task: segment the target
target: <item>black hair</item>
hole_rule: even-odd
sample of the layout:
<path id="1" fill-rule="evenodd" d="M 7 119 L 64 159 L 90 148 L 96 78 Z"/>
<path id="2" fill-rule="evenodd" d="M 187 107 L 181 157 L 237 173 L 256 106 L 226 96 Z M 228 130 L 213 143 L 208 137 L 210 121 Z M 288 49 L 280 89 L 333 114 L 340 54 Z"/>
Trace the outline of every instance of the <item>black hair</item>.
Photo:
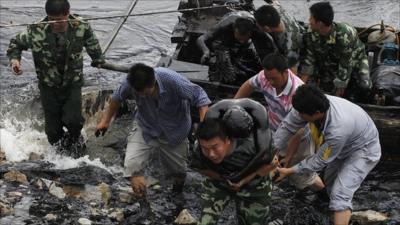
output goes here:
<path id="1" fill-rule="evenodd" d="M 226 126 L 224 122 L 220 119 L 210 118 L 206 118 L 204 121 L 199 124 L 195 135 L 198 140 L 210 140 L 217 137 L 221 138 L 223 140 L 227 139 L 225 138 L 230 138 L 228 134 Z"/>
<path id="2" fill-rule="evenodd" d="M 329 109 L 330 105 L 329 101 L 323 92 L 315 86 L 313 85 L 307 84 L 299 87 L 297 89 L 293 97 L 292 102 L 293 107 L 300 113 L 304 113 L 308 115 L 313 115 L 317 112 L 320 111 L 318 112 L 324 113 Z"/>
<path id="3" fill-rule="evenodd" d="M 137 91 L 142 91 L 146 88 L 148 87 L 152 87 L 155 83 L 155 79 L 154 70 L 153 68 L 142 63 L 137 63 L 132 66 L 129 70 L 127 77 L 128 83 Z"/>
<path id="4" fill-rule="evenodd" d="M 311 14 L 316 21 L 320 21 L 324 23 L 326 26 L 330 26 L 332 23 L 334 18 L 334 14 L 333 9 L 329 2 L 320 2 L 313 4 L 309 9 Z"/>
<path id="5" fill-rule="evenodd" d="M 288 61 L 286 57 L 279 53 L 271 53 L 267 55 L 266 55 L 263 60 L 262 63 L 263 68 L 267 70 L 277 69 L 281 74 L 282 73 L 289 68 L 288 65 Z"/>
<path id="6" fill-rule="evenodd" d="M 279 26 L 281 19 L 281 18 L 278 12 L 273 6 L 269 5 L 264 5 L 260 7 L 254 12 L 254 16 L 257 22 L 260 26 L 266 26 L 274 28 Z"/>
<path id="7" fill-rule="evenodd" d="M 45 10 L 48 16 L 49 15 L 55 16 L 62 15 L 68 15 L 69 13 L 70 7 L 70 3 L 67 1 L 69 0 L 47 0 L 45 6 Z"/>
<path id="8" fill-rule="evenodd" d="M 239 34 L 242 35 L 251 35 L 252 31 L 253 31 L 254 23 L 250 19 L 246 18 L 245 18 L 240 17 L 236 19 L 233 25 L 233 28 L 238 31 Z"/>

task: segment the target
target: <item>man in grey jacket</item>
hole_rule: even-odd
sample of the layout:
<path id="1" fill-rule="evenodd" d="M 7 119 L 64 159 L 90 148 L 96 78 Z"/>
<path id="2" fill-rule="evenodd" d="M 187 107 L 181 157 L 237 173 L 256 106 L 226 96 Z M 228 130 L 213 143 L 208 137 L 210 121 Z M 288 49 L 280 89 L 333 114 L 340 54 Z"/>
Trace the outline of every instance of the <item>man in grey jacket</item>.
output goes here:
<path id="1" fill-rule="evenodd" d="M 284 149 L 286 143 L 294 133 L 308 123 L 308 128 L 309 136 L 314 142 L 318 149 L 316 153 L 290 168 L 279 168 L 278 170 L 280 175 L 277 180 L 281 180 L 288 175 L 310 171 L 320 171 L 324 170 L 324 180 L 330 199 L 329 207 L 334 213 L 334 224 L 339 225 L 348 224 L 351 216 L 352 204 L 352 199 L 354 194 L 370 171 L 375 167 L 379 160 L 381 155 L 381 149 L 378 131 L 374 123 L 367 113 L 360 107 L 342 98 L 332 96 L 323 94 L 318 88 L 310 85 L 303 85 L 297 89 L 292 101 L 293 107 L 294 108 L 280 125 L 274 136 L 274 143 L 277 149 Z"/>

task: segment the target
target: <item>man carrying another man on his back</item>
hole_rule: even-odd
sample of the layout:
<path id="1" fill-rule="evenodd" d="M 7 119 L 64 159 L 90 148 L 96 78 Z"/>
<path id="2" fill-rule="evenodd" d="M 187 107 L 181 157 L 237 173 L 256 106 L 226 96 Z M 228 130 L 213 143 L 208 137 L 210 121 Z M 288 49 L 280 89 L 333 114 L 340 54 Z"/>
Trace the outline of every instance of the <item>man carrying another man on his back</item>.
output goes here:
<path id="1" fill-rule="evenodd" d="M 192 167 L 207 177 L 203 184 L 204 191 L 201 196 L 202 200 L 202 212 L 199 225 L 216 225 L 222 212 L 231 200 L 235 201 L 238 220 L 238 224 L 265 224 L 268 213 L 268 206 L 271 195 L 272 185 L 269 173 L 276 168 L 278 162 L 272 145 L 271 132 L 268 126 L 267 114 L 264 107 L 259 103 L 249 99 L 223 100 L 211 106 L 204 121 L 199 124 L 196 134 L 198 142 L 192 150 L 192 154 L 190 158 Z"/>

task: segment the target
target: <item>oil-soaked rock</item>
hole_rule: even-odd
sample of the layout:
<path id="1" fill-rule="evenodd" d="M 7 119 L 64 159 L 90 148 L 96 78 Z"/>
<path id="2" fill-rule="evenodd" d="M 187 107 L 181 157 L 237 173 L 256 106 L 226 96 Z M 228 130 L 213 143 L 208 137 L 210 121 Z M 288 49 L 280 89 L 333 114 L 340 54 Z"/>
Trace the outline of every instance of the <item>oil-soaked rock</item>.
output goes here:
<path id="1" fill-rule="evenodd" d="M 111 174 L 106 170 L 98 167 L 92 166 L 88 165 L 90 166 L 82 166 L 77 168 L 73 168 L 65 170 L 55 170 L 56 174 L 60 177 L 60 182 L 64 184 L 87 184 L 96 185 L 99 183 L 103 182 L 108 184 L 112 184 L 115 180 L 112 174 Z"/>

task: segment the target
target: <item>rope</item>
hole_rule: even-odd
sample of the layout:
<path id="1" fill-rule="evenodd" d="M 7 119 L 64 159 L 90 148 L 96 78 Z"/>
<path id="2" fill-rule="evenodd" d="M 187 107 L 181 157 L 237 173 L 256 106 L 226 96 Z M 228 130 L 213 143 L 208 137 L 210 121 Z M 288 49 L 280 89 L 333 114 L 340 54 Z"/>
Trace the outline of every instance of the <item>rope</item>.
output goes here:
<path id="1" fill-rule="evenodd" d="M 225 5 L 219 5 L 217 6 L 210 6 L 197 8 L 193 8 L 178 10 L 157 11 L 153 12 L 141 13 L 126 15 L 119 15 L 111 16 L 97 17 L 83 18 L 80 20 L 87 21 L 95 20 L 108 19 L 121 18 L 128 17 L 132 17 L 143 16 L 160 14 L 164 14 L 180 12 L 188 12 L 193 11 L 210 9 L 217 8 L 229 8 L 229 6 Z M 69 20 L 48 21 L 44 21 L 33 23 L 27 23 L 11 24 L 13 23 L 5 24 L 0 24 L 0 28 L 5 28 L 21 26 L 37 25 L 46 24 L 60 23 L 61 22 L 74 21 L 76 20 L 72 20 L 68 19 Z"/>

